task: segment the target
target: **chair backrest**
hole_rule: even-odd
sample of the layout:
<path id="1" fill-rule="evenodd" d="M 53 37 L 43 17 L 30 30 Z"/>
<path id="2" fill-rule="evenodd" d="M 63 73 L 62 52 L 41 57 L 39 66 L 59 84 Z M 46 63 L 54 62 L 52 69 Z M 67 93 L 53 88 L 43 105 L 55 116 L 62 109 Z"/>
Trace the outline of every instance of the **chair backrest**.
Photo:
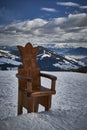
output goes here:
<path id="1" fill-rule="evenodd" d="M 18 68 L 18 73 L 24 76 L 32 78 L 32 85 L 33 89 L 39 88 L 41 83 L 40 82 L 40 69 L 41 68 L 37 67 L 36 62 L 36 58 L 39 48 L 40 47 L 34 47 L 30 44 L 32 43 L 28 43 L 24 46 L 26 47 L 18 46 L 17 46 L 21 55 L 22 60 L 23 64 L 23 65 Z M 20 81 L 20 84 L 25 87 L 28 85 L 26 85 L 27 83 L 23 81 Z"/>

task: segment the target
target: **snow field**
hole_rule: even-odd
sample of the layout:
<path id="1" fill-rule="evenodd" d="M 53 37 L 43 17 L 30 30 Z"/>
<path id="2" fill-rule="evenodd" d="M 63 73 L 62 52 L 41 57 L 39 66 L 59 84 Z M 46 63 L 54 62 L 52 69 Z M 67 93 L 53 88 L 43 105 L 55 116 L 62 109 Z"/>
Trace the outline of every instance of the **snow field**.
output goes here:
<path id="1" fill-rule="evenodd" d="M 56 95 L 53 96 L 52 102 L 52 106 L 50 110 L 51 111 L 46 112 L 45 113 L 42 107 L 40 107 L 39 113 L 36 113 L 24 114 L 20 116 L 17 116 L 17 95 L 18 91 L 17 80 L 15 76 L 15 73 L 16 75 L 17 71 L 0 71 L 0 130 L 37 130 L 35 129 L 40 130 L 87 130 L 87 74 L 78 73 L 68 72 L 46 72 L 54 75 L 57 76 L 56 89 Z M 50 83 L 48 79 L 47 80 L 43 78 L 42 79 L 42 84 L 46 85 L 48 88 Z"/>

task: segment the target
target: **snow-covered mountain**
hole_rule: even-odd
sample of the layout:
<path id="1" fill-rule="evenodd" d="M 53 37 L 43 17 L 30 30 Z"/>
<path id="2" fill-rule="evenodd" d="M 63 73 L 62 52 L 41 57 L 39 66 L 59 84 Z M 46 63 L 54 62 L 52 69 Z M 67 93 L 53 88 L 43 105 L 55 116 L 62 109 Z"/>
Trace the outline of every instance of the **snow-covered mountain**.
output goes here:
<path id="1" fill-rule="evenodd" d="M 8 49 L 9 50 L 4 50 L 3 48 L 1 49 L 0 50 L 0 66 L 2 70 L 3 70 L 15 67 L 19 66 L 21 63 L 19 60 L 19 56 L 18 55 L 13 53 L 13 55 L 11 51 L 13 51 Z"/>
<path id="2" fill-rule="evenodd" d="M 37 57 L 37 65 L 42 69 L 40 70 L 50 71 L 54 71 L 67 70 L 71 70 L 81 68 L 87 66 L 87 57 L 80 59 L 73 58 L 71 55 L 61 55 L 64 53 L 64 49 L 61 50 L 61 54 L 60 55 L 60 51 L 57 51 L 56 53 L 55 49 L 59 49 L 54 47 L 54 50 L 52 46 L 52 49 L 50 45 L 49 44 L 48 48 L 40 46 L 39 47 L 39 51 Z M 1 46 L 0 49 L 0 69 L 4 70 L 7 69 L 15 67 L 17 67 L 22 64 L 21 63 L 20 55 L 17 48 L 15 46 L 11 47 L 8 46 L 4 47 L 6 46 Z M 70 49 L 69 50 L 70 52 Z M 72 54 L 72 51 L 71 52 Z"/>
<path id="3" fill-rule="evenodd" d="M 43 47 L 48 48 L 53 51 L 59 54 L 65 55 L 69 55 L 82 56 L 87 56 L 87 48 L 83 47 L 78 47 L 72 48 L 74 47 L 70 47 L 64 46 L 66 47 L 60 47 L 56 44 L 42 44 Z"/>
<path id="4" fill-rule="evenodd" d="M 48 49 L 44 47 L 41 47 L 40 45 L 39 53 L 37 57 L 37 63 L 41 68 L 43 70 L 51 70 L 49 71 L 54 70 L 66 70 L 77 69 L 81 67 L 86 66 L 86 64 L 82 61 L 76 59 L 69 56 L 59 55 L 61 54 L 55 53 L 55 52 Z"/>

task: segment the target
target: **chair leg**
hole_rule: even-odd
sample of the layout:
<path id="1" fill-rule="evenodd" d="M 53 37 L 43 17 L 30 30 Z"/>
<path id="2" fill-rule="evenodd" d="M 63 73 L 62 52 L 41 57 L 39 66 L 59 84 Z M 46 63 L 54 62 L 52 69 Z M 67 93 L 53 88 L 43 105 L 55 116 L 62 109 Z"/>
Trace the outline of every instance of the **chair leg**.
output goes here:
<path id="1" fill-rule="evenodd" d="M 22 94 L 21 90 L 18 90 L 18 115 L 23 113 L 22 106 Z"/>
<path id="2" fill-rule="evenodd" d="M 38 112 L 39 105 L 40 104 L 36 103 L 34 105 L 34 112 Z"/>
<path id="3" fill-rule="evenodd" d="M 49 111 L 50 108 L 46 107 L 45 106 L 45 111 Z"/>
<path id="4" fill-rule="evenodd" d="M 51 107 L 51 99 L 52 95 L 47 95 L 49 96 L 43 96 L 39 98 L 39 104 L 40 104 L 45 107 L 45 111 L 48 111 Z"/>
<path id="5" fill-rule="evenodd" d="M 28 111 L 27 109 L 28 113 L 34 112 L 38 112 L 38 109 L 39 105 L 36 99 L 33 98 L 33 100 L 32 98 L 28 105 Z"/>
<path id="6" fill-rule="evenodd" d="M 47 104 L 45 106 L 45 111 L 48 111 L 51 107 L 51 97 L 53 96 L 49 95 L 51 96 L 47 96 Z"/>
<path id="7" fill-rule="evenodd" d="M 23 113 L 22 108 L 22 106 L 18 104 L 18 115 L 22 114 Z"/>

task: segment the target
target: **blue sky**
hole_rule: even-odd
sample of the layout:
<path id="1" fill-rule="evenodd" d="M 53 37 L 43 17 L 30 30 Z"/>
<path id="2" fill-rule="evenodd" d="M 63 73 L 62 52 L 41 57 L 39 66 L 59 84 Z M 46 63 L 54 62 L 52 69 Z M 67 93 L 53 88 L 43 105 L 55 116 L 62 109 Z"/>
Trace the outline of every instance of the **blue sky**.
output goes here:
<path id="1" fill-rule="evenodd" d="M 40 44 L 52 43 L 56 43 L 58 47 L 67 47 L 65 46 L 73 47 L 82 46 L 87 47 L 87 0 L 70 0 L 72 1 L 66 0 L 0 0 L 0 45 L 13 45 L 24 44 L 28 42 Z"/>

